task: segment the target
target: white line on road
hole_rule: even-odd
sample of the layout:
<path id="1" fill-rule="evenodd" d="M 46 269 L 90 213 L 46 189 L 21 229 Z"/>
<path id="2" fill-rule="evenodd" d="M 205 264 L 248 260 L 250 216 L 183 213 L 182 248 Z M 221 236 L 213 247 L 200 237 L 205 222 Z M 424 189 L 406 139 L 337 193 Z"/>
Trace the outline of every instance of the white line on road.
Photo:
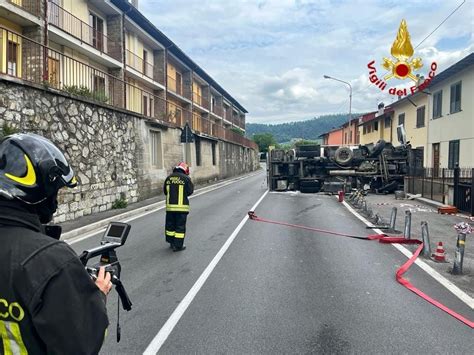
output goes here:
<path id="1" fill-rule="evenodd" d="M 474 299 L 467 294 L 458 287 L 435 270 L 421 259 L 417 258 L 415 262 L 419 267 L 431 276 L 442 285 L 472 309 L 474 309 Z M 347 202 L 343 201 L 344 206 L 353 214 L 364 223 L 368 226 L 372 226 L 372 224 L 368 221 L 350 206 Z M 400 244 L 390 244 L 398 250 L 408 258 L 410 258 L 414 255 L 409 250 Z M 376 228 L 372 228 L 376 233 L 381 234 L 385 234 L 382 230 Z"/>
<path id="2" fill-rule="evenodd" d="M 107 223 L 111 221 L 118 221 L 126 223 L 143 217 L 161 210 L 165 208 L 164 201 L 160 201 L 153 204 L 139 208 L 138 210 L 144 210 L 144 213 L 138 213 L 129 218 L 125 218 L 132 210 L 121 214 L 104 219 L 87 226 L 76 229 L 63 234 L 62 239 L 63 240 L 70 245 L 74 244 L 89 238 L 105 231 L 107 226 Z M 260 171 L 257 173 L 250 174 L 236 178 L 229 181 L 223 182 L 196 190 L 197 193 L 188 198 L 192 199 L 202 195 L 243 180 L 258 175 Z M 81 234 L 81 230 L 87 234 L 74 237 L 68 237 L 71 235 Z"/>
<path id="3" fill-rule="evenodd" d="M 156 354 L 164 343 L 193 300 L 208 278 L 216 266 L 232 243 L 249 218 L 247 214 L 233 232 L 219 251 L 195 283 L 187 294 L 174 311 L 144 352 L 145 355 Z M 253 212 L 267 194 L 268 189 L 259 199 L 251 209 Z"/>

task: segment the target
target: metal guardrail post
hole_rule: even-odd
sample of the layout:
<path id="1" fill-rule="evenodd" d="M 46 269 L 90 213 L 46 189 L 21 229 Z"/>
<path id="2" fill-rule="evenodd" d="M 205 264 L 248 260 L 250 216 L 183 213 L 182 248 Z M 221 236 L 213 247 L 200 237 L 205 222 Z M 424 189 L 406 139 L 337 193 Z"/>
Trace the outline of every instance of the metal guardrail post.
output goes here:
<path id="1" fill-rule="evenodd" d="M 421 194 L 423 198 L 424 196 L 424 188 L 426 173 L 426 171 L 423 167 L 422 172 L 422 185 Z"/>
<path id="2" fill-rule="evenodd" d="M 471 179 L 470 196 L 470 200 L 471 204 L 470 209 L 471 216 L 474 216 L 474 168 L 472 168 L 471 173 Z"/>
<path id="3" fill-rule="evenodd" d="M 397 214 L 397 207 L 393 207 L 392 209 L 390 221 L 390 229 L 394 231 L 395 229 Z"/>
<path id="4" fill-rule="evenodd" d="M 445 168 L 443 168 L 442 171 L 442 188 L 443 204 L 446 204 L 445 187 L 446 180 L 444 179 L 446 178 L 445 173 Z"/>
<path id="5" fill-rule="evenodd" d="M 460 173 L 460 169 L 457 163 L 456 162 L 456 166 L 454 170 L 454 182 L 453 205 L 457 207 L 459 206 L 458 200 L 459 192 L 459 187 Z"/>
<path id="6" fill-rule="evenodd" d="M 452 273 L 452 274 L 456 275 L 460 275 L 462 274 L 463 262 L 465 247 L 466 234 L 464 233 L 458 233 L 456 248 L 454 262 Z"/>
<path id="7" fill-rule="evenodd" d="M 431 188 L 430 186 L 431 191 L 431 195 L 430 199 L 433 200 L 433 193 L 434 177 L 434 170 L 432 167 L 431 172 Z"/>
<path id="8" fill-rule="evenodd" d="M 430 239 L 429 237 L 428 224 L 426 221 L 422 221 L 421 224 L 422 236 L 423 246 L 422 255 L 427 258 L 431 257 Z"/>
<path id="9" fill-rule="evenodd" d="M 411 239 L 411 211 L 407 210 L 406 212 L 405 210 L 405 220 L 404 235 L 405 239 Z"/>

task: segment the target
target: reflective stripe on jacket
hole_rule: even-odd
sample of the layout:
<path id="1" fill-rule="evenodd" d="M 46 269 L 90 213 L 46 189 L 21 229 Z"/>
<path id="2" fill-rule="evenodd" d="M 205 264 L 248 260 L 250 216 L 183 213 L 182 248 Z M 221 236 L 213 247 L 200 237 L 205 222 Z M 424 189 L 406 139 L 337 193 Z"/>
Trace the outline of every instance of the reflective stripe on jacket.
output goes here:
<path id="1" fill-rule="evenodd" d="M 194 187 L 192 182 L 190 178 L 186 175 L 182 173 L 178 172 L 174 172 L 166 178 L 164 185 L 164 193 L 166 197 L 166 211 L 171 212 L 180 212 L 189 213 L 189 202 L 188 197 L 193 193 Z"/>

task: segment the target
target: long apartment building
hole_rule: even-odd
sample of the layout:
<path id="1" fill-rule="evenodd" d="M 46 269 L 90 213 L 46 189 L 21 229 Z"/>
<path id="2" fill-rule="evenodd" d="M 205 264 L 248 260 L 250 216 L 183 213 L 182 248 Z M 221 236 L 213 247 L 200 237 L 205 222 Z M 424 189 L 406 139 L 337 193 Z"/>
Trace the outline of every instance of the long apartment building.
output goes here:
<path id="1" fill-rule="evenodd" d="M 37 83 L 137 113 L 171 126 L 182 127 L 187 123 L 196 134 L 222 139 L 245 146 L 255 148 L 254 143 L 241 136 L 245 131 L 245 115 L 248 111 L 144 16 L 137 8 L 137 1 L 112 0 L 0 0 L 0 73 Z"/>

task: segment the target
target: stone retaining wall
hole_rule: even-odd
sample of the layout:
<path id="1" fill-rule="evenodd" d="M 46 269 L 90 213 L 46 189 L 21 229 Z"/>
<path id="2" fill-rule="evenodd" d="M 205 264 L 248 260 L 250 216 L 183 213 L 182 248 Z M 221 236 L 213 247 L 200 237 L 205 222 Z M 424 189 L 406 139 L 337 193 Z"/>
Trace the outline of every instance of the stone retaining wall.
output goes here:
<path id="1" fill-rule="evenodd" d="M 60 222 L 111 209 L 114 202 L 119 199 L 124 199 L 131 203 L 151 197 L 161 193 L 163 181 L 174 165 L 183 160 L 187 150 L 179 141 L 181 130 L 160 125 L 143 116 L 105 106 L 48 89 L 0 79 L 0 126 L 6 123 L 10 126 L 22 132 L 34 132 L 51 139 L 66 155 L 81 183 L 79 187 L 72 190 L 63 190 L 58 198 L 60 204 L 55 221 Z M 197 183 L 237 175 L 258 169 L 258 152 L 227 142 L 201 139 L 201 158 L 198 166 L 195 144 L 191 144 L 186 153 L 191 165 L 191 176 Z M 161 140 L 161 161 L 158 167 L 151 165 L 150 132 L 158 132 Z M 213 143 L 215 152 L 214 160 L 212 150 Z"/>

